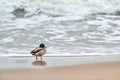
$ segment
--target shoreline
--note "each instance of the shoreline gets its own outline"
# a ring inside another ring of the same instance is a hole
[[[120,60],[120,55],[112,55],[110,56],[82,56],[78,57],[80,56],[74,57],[70,56],[70,57],[65,56],[63,57],[54,57],[56,56],[48,57],[44,56],[43,59],[43,61],[36,61],[34,57],[0,57],[0,63],[1,67],[0,65],[0,70],[13,69],[29,68],[42,68],[46,67],[44,68],[49,67],[58,67],[67,66],[76,65],[89,64],[94,63],[109,62],[119,62]]]
[[[0,80],[120,80],[120,61],[118,62],[110,62],[94,63],[89,64],[73,65],[69,66],[55,67],[38,68],[22,69],[16,69],[4,70],[0,70]]]

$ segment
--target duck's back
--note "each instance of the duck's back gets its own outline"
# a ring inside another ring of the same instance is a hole
[[[36,48],[31,52],[33,54],[31,55],[36,55],[40,56],[45,54],[46,52],[46,50],[47,49],[38,47]]]

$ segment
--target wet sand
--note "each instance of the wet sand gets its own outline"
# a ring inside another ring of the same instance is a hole
[[[57,56],[51,57],[45,57],[44,56],[43,61],[35,61],[35,58],[33,57],[5,57],[1,57],[0,60],[0,80],[120,80],[120,55],[114,55],[110,56],[90,56],[72,57],[55,57]]]
[[[24,57],[20,56],[16,57],[0,57],[0,70],[13,69],[29,68],[41,68],[52,67],[69,66],[74,65],[87,64],[94,63],[109,62],[116,62],[120,61],[120,55],[112,55],[110,56],[61,56],[63,57],[57,56],[45,56],[43,57],[43,61],[37,61],[36,62],[35,57]]]
[[[95,63],[89,64],[75,65],[67,66],[57,67],[41,68],[36,68],[24,69],[26,68],[22,69],[16,69],[4,70],[0,70],[0,80],[120,80],[120,62],[105,62],[103,63]]]

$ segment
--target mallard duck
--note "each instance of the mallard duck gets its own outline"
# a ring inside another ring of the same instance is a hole
[[[41,57],[41,61],[42,60],[42,56],[46,53],[46,48],[44,44],[40,44],[39,47],[38,47],[31,51],[32,52],[30,53],[36,57],[36,62],[38,58],[38,56]]]

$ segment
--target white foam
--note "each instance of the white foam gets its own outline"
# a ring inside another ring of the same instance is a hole
[[[112,53],[114,54],[119,52],[119,46],[120,36],[119,38],[120,33],[119,30],[120,30],[119,26],[120,26],[119,20],[120,16],[110,15],[88,15],[91,14],[104,13],[108,14],[110,13],[114,14],[116,11],[120,10],[120,0],[50,0],[52,1],[46,0],[10,0],[12,1],[6,0],[0,0],[0,21],[1,29],[0,27],[1,35],[1,42],[0,44],[3,44],[2,47],[5,47],[5,51],[7,51],[11,57],[13,55],[19,56],[20,54],[21,56],[25,53],[29,54],[29,49],[28,51],[24,49],[23,50],[23,51],[19,50],[20,47],[25,47],[30,48],[28,46],[31,44],[33,46],[35,42],[41,40],[45,41],[52,46],[52,47],[48,49],[48,53],[54,53],[52,54],[47,54],[50,55],[56,55],[60,56],[60,54],[64,56],[71,55],[107,55],[108,54],[103,52],[111,51],[111,55]],[[11,12],[18,8],[24,8],[26,12],[25,17],[23,18],[15,18],[15,17]],[[101,44],[104,43],[118,46],[118,48],[113,47],[110,51],[107,46],[109,45]],[[14,43],[12,47],[8,49],[4,43],[10,43],[9,42]],[[75,52],[69,49],[72,49],[72,46],[75,46]],[[89,50],[90,52],[99,52],[93,54],[91,53],[89,54]],[[66,46],[73,44],[69,47],[71,48],[66,48]],[[14,48],[15,46],[19,46],[15,49]],[[59,48],[62,46],[64,48]],[[61,53],[65,53],[66,54],[61,54]],[[83,47],[82,49],[79,47]],[[101,54],[97,53],[101,52]],[[78,54],[74,54],[76,53],[80,53]],[[113,25],[109,24],[112,23]],[[27,44],[22,44],[25,43]]]
[[[102,54],[98,53],[91,53],[87,54],[89,53],[84,54],[86,53],[80,54],[70,54],[66,53],[64,54],[45,54],[44,57],[77,57],[90,56],[106,56],[115,55],[119,55],[119,53],[115,53],[111,54],[103,53]],[[32,57],[32,55],[30,54],[18,54],[14,53],[11,53],[7,54],[1,54],[0,57]]]
[[[6,42],[13,42],[15,40],[11,37],[6,37],[8,38],[3,38],[3,41]]]
[[[44,13],[42,14],[52,15],[50,14],[55,15],[85,15],[93,13],[112,13],[120,9],[120,0],[113,0],[115,1],[111,0],[85,0],[87,1],[81,0],[73,0],[75,1],[71,0],[67,1],[63,0],[50,0],[52,1],[46,0],[43,1],[39,0],[41,1],[36,0],[32,1],[28,0],[16,0],[18,1],[14,0],[10,1],[6,0],[0,0],[0,6],[1,4],[0,11],[1,9],[0,15],[4,15],[3,14],[6,16],[7,15],[13,17],[12,15],[8,15],[12,13],[11,12],[17,8],[24,8],[27,13],[26,12],[26,16],[31,15],[36,15],[40,12]]]

